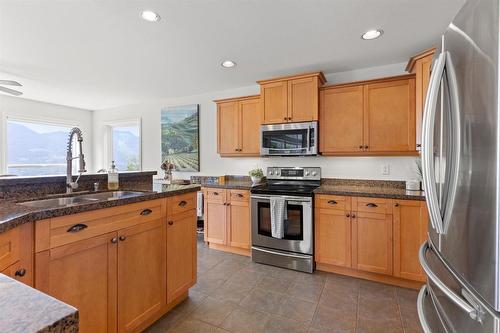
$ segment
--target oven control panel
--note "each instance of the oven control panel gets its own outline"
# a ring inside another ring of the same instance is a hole
[[[305,180],[321,180],[321,168],[317,167],[268,167],[267,170],[267,175],[266,175],[268,179],[276,179]]]

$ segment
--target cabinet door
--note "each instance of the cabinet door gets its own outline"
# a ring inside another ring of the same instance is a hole
[[[318,79],[315,77],[308,77],[310,78],[297,79],[288,81],[288,113],[289,121],[296,122],[311,121],[318,120],[318,109],[319,105],[318,98]]]
[[[394,217],[394,275],[402,278],[420,281],[425,281],[425,276],[419,262],[418,253],[420,247],[427,237],[428,212],[425,201],[398,200],[394,205],[393,215]]]
[[[363,148],[363,119],[364,115],[363,106],[363,86],[342,87],[328,89],[320,91],[320,152],[325,153],[361,152]]]
[[[351,267],[351,221],[349,212],[341,210],[317,208],[315,220],[315,261],[318,263],[328,264],[347,267]]]
[[[218,122],[217,130],[218,140],[218,153],[222,155],[227,154],[234,154],[238,153],[238,125],[239,109],[239,105],[237,101],[230,102],[219,103],[217,112]]]
[[[416,146],[417,150],[421,150],[422,138],[422,126],[424,109],[427,92],[429,84],[432,64],[433,54],[432,54],[422,59],[417,61],[416,67]]]
[[[226,244],[226,217],[227,213],[226,198],[226,190],[218,189],[214,190],[210,189],[205,192],[205,224],[204,237],[206,242],[211,242],[217,244]],[[213,194],[217,193],[217,195]]]
[[[364,96],[364,134],[365,146],[368,146],[368,151],[375,152],[395,152],[416,151],[415,112],[415,79],[404,79],[402,80],[376,83],[365,85]]]
[[[227,232],[228,236],[228,245],[245,249],[250,249],[251,242],[250,237],[251,232],[250,227],[250,206],[248,200],[240,200],[238,197],[230,201],[228,221],[228,228]],[[231,197],[240,195],[243,196],[246,194],[238,193],[242,191],[231,191]]]
[[[241,149],[240,154],[249,155],[260,155],[260,129],[261,117],[260,108],[261,106],[259,97],[255,99],[243,100],[239,102],[240,110],[239,133],[240,136],[239,141],[239,149]]]
[[[278,82],[268,83],[261,85],[261,94],[263,106],[263,124],[283,123],[288,121],[288,83],[287,81],[280,81]]]
[[[167,233],[167,302],[169,303],[181,295],[196,283],[197,248],[196,247],[196,212],[195,210],[168,218]]]
[[[166,303],[166,224],[163,218],[154,221],[125,229],[119,231],[117,280],[118,284],[118,332],[129,332],[136,331],[141,324],[149,320],[160,312]]]
[[[117,239],[116,232],[91,238],[37,253],[35,258],[36,274],[35,288],[77,308],[79,312],[79,332],[85,333],[104,332],[116,332],[117,289],[116,278],[117,243],[113,243],[112,239]]]
[[[377,273],[391,275],[393,271],[392,244],[392,216],[387,214],[379,214],[373,213],[360,212],[354,213],[353,224],[353,268],[360,270]]]

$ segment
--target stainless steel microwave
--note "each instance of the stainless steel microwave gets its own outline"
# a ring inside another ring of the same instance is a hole
[[[317,146],[318,126],[318,122],[305,122],[301,123],[289,123],[270,125],[261,125],[261,133],[260,137],[261,143],[261,156],[269,156],[273,155],[280,156],[296,156],[317,155]]]

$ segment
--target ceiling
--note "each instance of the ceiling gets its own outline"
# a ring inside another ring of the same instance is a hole
[[[153,1],[109,0],[0,0],[0,79],[17,79],[24,85],[22,97],[94,110],[141,102],[145,100],[184,96],[251,85],[258,79],[307,71],[322,70],[329,73],[406,61],[413,54],[429,47],[437,40],[465,0],[198,0],[163,0]],[[363,41],[359,36],[370,28],[381,28],[385,32],[382,38],[372,41]],[[160,14],[161,20],[156,23],[146,22],[139,17],[143,9],[151,9]],[[229,70],[221,67],[220,62],[226,59],[234,60],[238,66]]]

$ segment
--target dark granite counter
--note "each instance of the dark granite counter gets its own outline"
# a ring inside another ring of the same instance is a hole
[[[45,333],[56,332],[61,333],[78,332],[78,313],[77,309],[26,285],[0,273],[0,332],[18,333],[25,333],[38,332]]]
[[[250,190],[254,186],[252,182],[250,177],[246,176],[241,176],[227,175],[223,177],[199,176],[195,176],[191,177],[191,182],[200,184],[203,187],[215,188],[232,189]],[[223,179],[221,182],[221,177]]]
[[[253,184],[252,182],[233,180],[225,181],[225,182],[220,184],[212,183],[200,185],[203,187],[215,188],[232,189],[250,190],[252,188]]]
[[[373,197],[407,200],[425,200],[425,196],[423,191],[410,191],[405,189],[405,183],[398,181],[363,180],[324,179],[322,182],[321,186],[314,191],[315,194],[323,194],[348,196]]]
[[[168,197],[190,192],[194,192],[200,190],[200,185],[163,185],[161,189],[154,191],[149,191],[140,196],[121,199],[105,200],[88,203],[71,205],[60,208],[46,209],[38,209],[21,205],[13,201],[0,201],[0,233],[11,229],[22,224],[53,217],[75,214],[87,211],[112,207],[150,200]],[[127,189],[133,191],[134,189]]]

